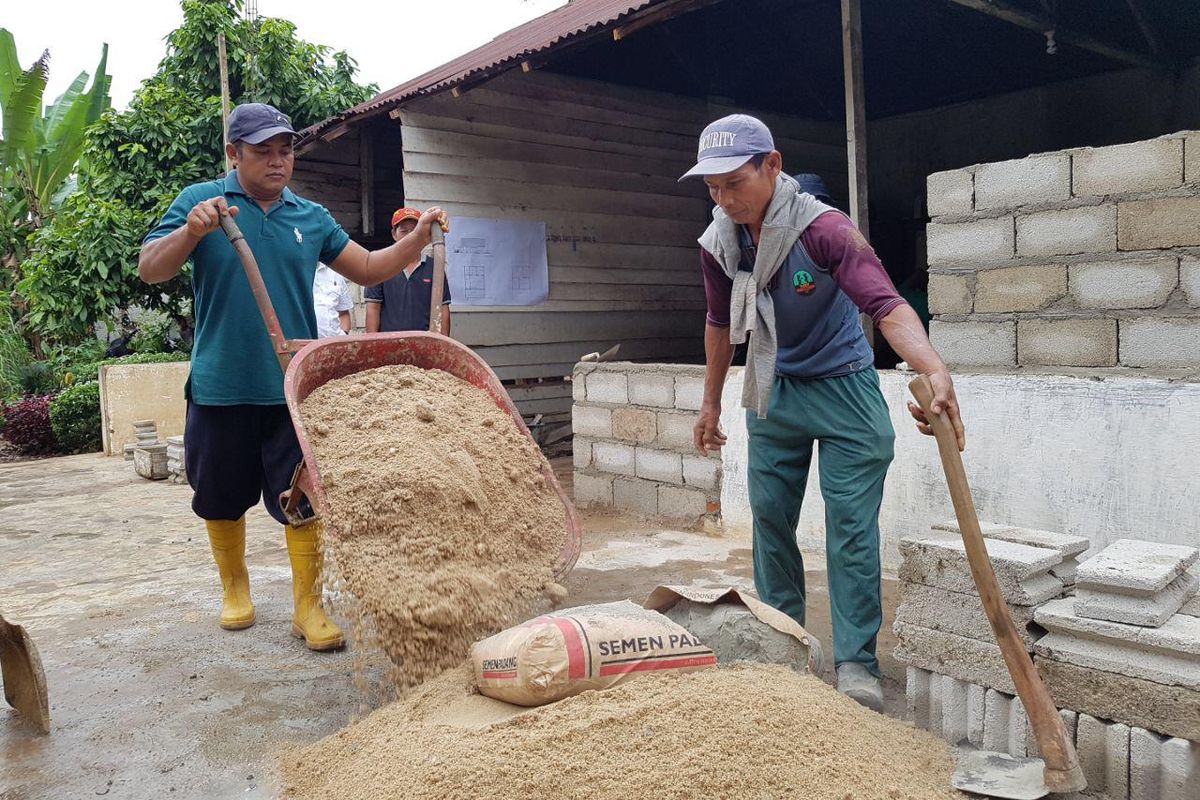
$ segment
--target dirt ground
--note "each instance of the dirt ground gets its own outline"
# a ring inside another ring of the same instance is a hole
[[[312,653],[290,635],[290,576],[281,528],[260,507],[249,513],[247,556],[258,620],[249,630],[228,633],[217,626],[221,590],[202,525],[191,513],[188,487],[142,480],[120,458],[82,456],[0,464],[0,615],[27,627],[42,654],[49,684],[53,730],[49,737],[33,734],[7,706],[0,705],[0,800],[40,800],[44,798],[263,798],[275,796],[275,754],[289,742],[307,743],[329,734],[380,702],[381,667],[377,654]],[[743,532],[709,534],[673,529],[622,514],[586,514],[583,554],[567,583],[570,605],[630,598],[641,601],[657,584],[699,582],[751,586],[750,538]],[[903,669],[889,658],[895,643],[890,629],[896,601],[894,581],[884,581],[885,619],[879,645],[889,712],[898,717],[903,706]],[[809,558],[809,629],[830,649],[829,608],[821,558]],[[569,460],[555,465],[569,480]]]

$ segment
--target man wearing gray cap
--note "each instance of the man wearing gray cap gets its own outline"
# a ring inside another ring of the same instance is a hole
[[[288,117],[270,105],[251,103],[238,106],[228,118],[229,138],[226,154],[237,167],[223,178],[184,187],[156,228],[145,237],[139,260],[139,275],[153,285],[174,278],[189,259],[193,265],[195,336],[190,375],[185,391],[188,403],[185,433],[187,475],[193,490],[192,510],[205,521],[223,589],[220,626],[231,631],[251,627],[255,620],[245,560],[245,513],[262,499],[269,513],[283,525],[293,573],[293,634],[315,651],[343,646],[343,634],[321,609],[319,525],[290,526],[278,502],[302,456],[283,396],[283,375],[234,248],[218,230],[220,215],[234,216],[257,261],[286,339],[315,339],[318,331],[311,289],[318,260],[358,284],[373,285],[401,272],[431,240],[431,225],[444,223],[444,214],[436,208],[425,211],[413,232],[385,249],[369,252],[353,241],[323,206],[295,195],[287,186],[293,172],[295,132]]]
[[[693,443],[703,455],[726,444],[720,427],[721,395],[735,346],[750,339],[742,401],[749,436],[748,485],[752,513],[755,585],[761,599],[805,624],[805,574],[796,532],[815,441],[818,447],[821,490],[825,502],[827,567],[839,690],[871,709],[883,709],[875,640],[882,620],[878,520],[885,476],[893,455],[894,432],[858,315],[868,313],[894,350],[918,371],[929,376],[935,392],[933,412],[948,411],[962,449],[965,439],[950,374],[930,343],[918,317],[897,292],[869,244],[848,217],[804,191],[786,174],[769,130],[758,118],[737,114],[710,123],[699,139],[698,163],[681,178],[702,177],[714,202],[713,221],[699,240],[708,307],[705,335],[706,369],[703,401]],[[933,434],[920,408],[908,403],[920,431]]]

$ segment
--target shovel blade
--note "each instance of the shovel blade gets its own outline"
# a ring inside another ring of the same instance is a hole
[[[50,720],[47,690],[44,671],[37,648],[22,626],[9,624],[0,616],[0,679],[3,683],[3,691],[6,702],[43,733],[50,733]]]
[[[957,755],[956,769],[951,779],[952,786],[957,789],[981,795],[1012,800],[1036,800],[1050,794],[1044,782],[1044,760],[1035,758],[1015,758],[1000,753],[984,751],[960,750]]]

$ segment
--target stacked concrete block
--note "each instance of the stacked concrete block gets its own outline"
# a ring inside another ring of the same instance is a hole
[[[1063,559],[1048,570],[1056,577],[1067,587],[1074,586],[1080,556],[1090,548],[1090,540],[1085,537],[1050,531],[1009,525],[981,520],[980,527],[984,538],[1058,551]],[[943,531],[960,535],[960,528],[956,519],[932,525],[934,531]]]
[[[944,523],[928,535],[904,538],[901,542],[901,602],[894,627],[898,640],[894,658],[906,664],[971,684],[1012,694],[1016,691],[981,604],[961,540],[953,523]],[[985,543],[1013,623],[1029,651],[1042,632],[1033,622],[1036,606],[1067,594],[1075,567],[1067,564],[1087,546],[1086,540],[1050,532],[987,524]]]
[[[1200,800],[1200,744],[1176,737],[1165,737],[1143,728],[1133,727],[1130,731],[1129,790],[1129,800]]]
[[[1080,566],[1075,611],[1082,617],[1153,627],[1161,626],[1198,592],[1200,579],[1186,570],[1196,562],[1199,551],[1192,547],[1165,545],[1122,538]]]
[[[1100,374],[1126,368],[1171,375],[1200,368],[1200,266],[1193,250],[1200,245],[1200,177],[1196,173],[1198,132],[1186,132],[1151,140],[1100,148],[1079,148],[936,173],[929,176],[927,243],[932,340],[952,366],[988,369],[1032,367],[1085,369]]]
[[[167,449],[167,462],[168,480],[173,483],[180,484],[187,482],[184,440],[184,436],[173,436],[166,439]]]
[[[574,374],[575,492],[577,503],[615,506],[641,514],[694,521],[718,507],[721,483],[720,458],[699,456],[693,446],[693,431],[703,397],[703,366],[618,363],[578,364]]]

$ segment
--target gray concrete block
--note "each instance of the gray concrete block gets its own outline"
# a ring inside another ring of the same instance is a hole
[[[681,455],[677,453],[640,447],[636,450],[635,463],[635,473],[637,477],[677,484],[683,483]]]
[[[1147,318],[1121,320],[1119,328],[1121,364],[1125,366],[1162,369],[1182,369],[1200,366],[1200,317],[1183,317],[1163,318],[1149,317]]]
[[[620,508],[651,516],[658,515],[658,486],[657,482],[635,478],[615,478],[613,482],[613,505]]]
[[[613,481],[611,477],[593,475],[577,472],[574,476],[574,493],[575,503],[580,506],[594,505],[613,506]]]
[[[618,439],[644,444],[654,441],[657,435],[656,413],[652,411],[632,408],[617,408],[612,410],[612,435]]]
[[[974,186],[972,173],[963,169],[957,169],[930,174],[927,179],[927,210],[930,217],[949,215],[965,215],[973,212],[973,204]]]
[[[658,437],[655,443],[659,446],[675,450],[694,453],[693,438],[693,430],[698,418],[695,414],[659,412],[657,422]]]
[[[980,528],[984,537],[1008,542],[1058,551],[1064,559],[1087,551],[1091,545],[1090,540],[1085,537],[1045,530],[1022,527],[986,521],[980,521]],[[950,532],[961,535],[961,530],[956,519],[932,525],[932,530]]]
[[[702,405],[704,395],[703,390],[704,381],[703,377],[689,376],[676,376],[675,381],[675,408],[685,410],[699,410]]]
[[[1023,366],[1053,366],[1106,367],[1115,366],[1118,361],[1118,327],[1115,319],[1058,319],[1054,320],[1022,319],[1017,322],[1017,341],[1018,363]]]
[[[636,474],[635,465],[635,448],[629,445],[610,442],[595,442],[592,447],[594,468],[604,472],[632,477]]]
[[[971,312],[973,304],[971,291],[965,275],[939,274],[930,274],[928,280],[928,300],[930,313],[935,315],[956,314],[966,314]]]
[[[1185,294],[1188,304],[1194,307],[1200,307],[1200,258],[1185,256],[1180,259],[1180,282]],[[1200,137],[1197,137],[1197,148],[1200,149]]]
[[[986,547],[1002,592],[1007,602],[1017,605],[1036,605],[1059,595],[1063,590],[1062,582],[1047,573],[1049,569],[1061,561],[1061,555],[1056,551],[996,540],[985,540]],[[973,595],[976,591],[961,539],[931,535],[904,537],[899,544],[903,560],[899,572],[899,579]]]
[[[929,332],[932,344],[947,363],[959,367],[1016,366],[1016,327],[1014,322],[988,322],[972,321],[950,322],[934,319],[930,324]]]
[[[986,694],[989,690],[984,687],[974,684],[967,684],[967,737],[970,744],[981,749],[984,745],[986,711]]]
[[[1148,597],[1136,597],[1081,588],[1077,589],[1074,608],[1078,616],[1139,626],[1160,627],[1179,611],[1185,601],[1195,596],[1200,585],[1200,578],[1185,572],[1160,592]]]
[[[1176,686],[1200,692],[1200,660],[1188,654],[1173,654],[1149,651],[1141,647],[1083,638],[1065,632],[1052,632],[1036,641],[1033,652],[1042,657],[1091,669],[1114,673],[1167,686]]]
[[[936,673],[930,673],[930,692],[928,722],[928,730],[936,735],[941,736],[944,714],[944,692],[945,682],[949,677]]]
[[[1082,638],[1166,654],[1192,657],[1200,661],[1200,618],[1178,614],[1171,617],[1160,627],[1148,627],[1087,617],[1079,614],[1076,599],[1066,598],[1049,602],[1035,610],[1034,619],[1048,631],[1073,635]]]
[[[1086,714],[1081,714],[1078,721],[1077,738],[1077,750],[1081,767],[1088,784],[1088,792],[1110,798],[1124,798],[1128,797],[1130,732],[1129,726],[1119,723],[1109,723]]]
[[[1058,705],[1096,716],[1146,728],[1165,734],[1200,741],[1200,692],[1176,686],[1170,686],[1036,656],[1035,661],[1042,678]]]
[[[1053,153],[1012,160],[983,164],[978,167],[975,174],[975,208],[979,210],[1017,207],[1022,205],[1068,200],[1071,194],[1071,157],[1064,153]]]
[[[698,456],[683,456],[682,461],[683,481],[686,485],[708,490],[714,490],[720,488],[721,462],[717,459]]]
[[[965,266],[1005,261],[1014,257],[1014,230],[1012,216],[958,223],[931,223],[926,226],[927,244],[927,258],[930,266]]]
[[[659,487],[659,515],[667,517],[691,520],[697,519],[707,513],[708,500],[706,494],[700,490],[663,485]]]
[[[626,373],[607,371],[598,369],[588,374],[586,384],[586,395],[589,403],[603,403],[623,405],[629,403],[628,388],[628,377]]]
[[[572,381],[572,394],[573,402],[577,404],[585,402],[586,398],[586,374],[580,373],[573,376]]]
[[[916,727],[927,730],[929,726],[930,704],[930,684],[932,672],[915,667],[909,666],[906,670],[906,705],[908,718]]]
[[[578,436],[587,436],[597,438],[612,438],[612,418],[610,409],[583,405],[574,405],[572,411],[572,424],[574,434]]]
[[[1016,217],[1016,246],[1018,254],[1024,256],[1042,256],[1114,252],[1117,247],[1117,207],[1111,203],[1106,205],[1047,211]]]
[[[941,735],[944,740],[951,745],[957,745],[968,740],[968,683],[944,676],[942,684],[942,728]]]
[[[1015,690],[998,646],[990,643],[911,625],[898,625],[894,627],[899,641],[893,655],[897,661],[971,683],[1013,694]]]
[[[1192,742],[1174,736],[1162,744],[1161,753],[1161,792],[1163,798],[1180,798],[1180,800],[1200,800],[1200,742]]]
[[[1200,595],[1198,595],[1184,603],[1179,612],[1179,614],[1196,618],[1200,618]],[[1197,572],[1194,568],[1191,572],[1195,575]]]
[[[1168,738],[1140,727],[1132,727],[1131,731],[1130,750],[1130,787],[1129,800],[1164,800],[1161,791],[1161,751],[1162,745]]]
[[[1001,313],[1035,311],[1045,308],[1065,296],[1068,290],[1067,267],[1062,265],[1037,265],[993,269],[980,271],[977,275],[973,309],[975,313]]]
[[[1077,584],[1080,588],[1142,596],[1150,596],[1162,590],[1195,562],[1200,553],[1195,547],[1155,543],[1130,539],[1120,539],[1080,564],[1077,575]]]
[[[1200,245],[1200,226],[1195,223],[1200,217],[1200,197],[1190,196],[1125,202],[1119,203],[1118,220],[1118,241],[1121,250],[1147,250]]]
[[[1179,187],[1183,181],[1183,140],[1179,138],[1159,138],[1149,140],[1098,148],[1089,148],[1073,153],[1073,192],[1077,197],[1110,195],[1131,192],[1153,191]]]
[[[681,599],[664,614],[697,637],[715,653],[719,664],[727,665],[740,661],[747,661],[788,666],[798,672],[807,672],[809,660],[809,648],[795,638],[778,631],[757,619],[749,609],[738,603],[703,604]]]
[[[628,384],[629,400],[632,404],[639,405],[666,408],[674,407],[675,376],[670,374],[633,373],[628,376]]]
[[[1076,739],[1078,716],[1077,712],[1064,708],[1059,710],[1059,714],[1070,741],[1074,743]],[[1041,752],[1032,727],[1026,718],[1026,752],[1029,757],[1041,757]]]
[[[899,624],[909,624],[988,642],[996,641],[978,595],[950,591],[904,580],[901,584],[900,601],[895,620]],[[1027,648],[1031,649],[1033,644],[1042,632],[1036,629],[1029,630],[1034,618],[1033,606],[1009,606],[1010,616]]]
[[[1007,754],[1021,759],[1026,756],[1026,730],[1027,720],[1021,701],[1012,694],[989,689],[985,698],[985,711],[983,749]]]
[[[1051,569],[1050,573],[1060,580],[1067,588],[1074,588],[1076,582],[1077,570],[1079,562],[1078,557],[1070,557]]]
[[[1184,155],[1185,167],[1185,182],[1192,183],[1200,182],[1200,133],[1192,133],[1185,137],[1185,151]]]
[[[1070,293],[1080,307],[1091,309],[1148,309],[1162,306],[1178,284],[1179,271],[1175,256],[1137,259],[1071,265],[1069,269]]]
[[[576,436],[572,441],[573,466],[577,470],[584,470],[591,466],[592,460],[592,441],[584,437]]]

